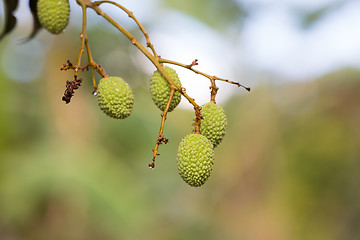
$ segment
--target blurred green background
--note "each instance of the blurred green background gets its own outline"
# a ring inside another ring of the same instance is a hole
[[[303,81],[296,81],[251,69],[251,82],[240,72],[232,73],[236,81],[244,80],[253,90],[249,93],[230,85],[221,85],[220,92],[225,92],[227,101],[221,102],[228,116],[228,131],[221,145],[216,148],[214,171],[205,185],[199,188],[191,188],[182,181],[176,170],[176,150],[181,139],[191,131],[193,112],[183,107],[169,114],[165,129],[165,136],[170,139],[169,144],[161,146],[156,168],[152,171],[148,169],[160,124],[160,111],[152,104],[148,83],[152,67],[123,36],[93,14],[90,14],[89,40],[95,60],[111,75],[120,75],[129,82],[135,93],[135,106],[131,116],[124,120],[111,120],[98,109],[96,98],[91,95],[92,85],[89,72],[80,73],[85,81],[68,105],[61,101],[66,80],[72,80],[72,72],[60,72],[59,67],[68,60],[75,62],[79,46],[80,12],[72,9],[72,20],[66,32],[55,38],[43,30],[33,40],[22,44],[20,39],[27,36],[32,23],[20,25],[0,43],[1,66],[0,77],[0,240],[18,240],[163,239],[324,240],[360,240],[360,69],[352,67],[334,68],[321,76]],[[245,7],[237,1],[170,1],[151,1],[158,8],[156,16],[145,22],[150,30],[159,23],[164,12],[175,11],[203,24],[217,35],[231,38],[236,34],[241,34],[243,23],[254,9]],[[309,11],[300,16],[307,27],[317,22],[328,9],[335,11],[329,3],[322,11]],[[228,61],[231,66],[239,65],[230,55],[224,55],[223,59],[215,58],[212,62]],[[194,51],[189,60],[198,57]],[[136,31],[135,25],[128,25],[130,29]]]

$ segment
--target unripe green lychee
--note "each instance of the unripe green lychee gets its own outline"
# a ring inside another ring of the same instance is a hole
[[[113,118],[119,119],[123,119],[128,117],[131,113],[133,106],[134,100],[134,96],[132,90],[128,84],[122,78],[118,77],[107,77],[101,79],[98,85],[97,94],[98,101],[100,108],[104,113]]]
[[[204,136],[200,134],[193,133],[186,136],[181,142],[178,149],[177,158],[177,164],[180,175],[184,181],[193,187],[198,187],[204,184],[210,175],[212,171],[214,162],[214,157],[213,146],[209,140]]]
[[[214,102],[210,102],[203,105],[201,110],[201,114],[203,118],[203,120],[201,120],[200,131],[203,135],[209,139],[214,146],[215,147],[221,142],[225,134],[225,133],[227,126],[227,117],[226,117],[224,109],[220,106],[216,105]]]
[[[167,104],[170,94],[170,85],[158,70],[156,70],[153,74],[150,80],[150,90],[152,97],[153,100],[156,106],[163,112]],[[171,101],[168,112],[169,111],[170,112],[180,103],[181,99],[181,93],[177,91],[176,90]],[[176,71],[169,67],[165,66],[164,69],[166,72],[172,79],[177,85],[181,86],[181,83],[177,74]]]
[[[68,0],[38,0],[37,5],[37,15],[41,25],[47,29],[50,32],[54,34],[58,34],[62,32],[68,24],[70,12],[70,6]]]

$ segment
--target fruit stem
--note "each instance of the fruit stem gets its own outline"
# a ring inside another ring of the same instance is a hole
[[[168,141],[168,139],[164,138],[163,134],[165,123],[167,116],[168,111],[172,100],[176,90],[174,89],[176,88],[171,87],[170,91],[170,95],[166,106],[162,114],[161,115],[162,119],[160,128],[157,141],[155,146],[153,150],[154,154],[153,156],[152,163],[149,164],[149,168],[153,169],[155,166],[155,159],[157,155],[159,155],[158,151],[159,145],[163,143],[164,141],[165,145]]]
[[[97,85],[95,79],[94,72],[93,74],[93,69],[94,69],[103,77],[101,78],[108,77],[108,76],[105,72],[101,65],[95,64],[97,63],[93,60],[87,36],[85,36],[85,44],[87,51],[88,59],[91,70],[93,81],[93,86],[94,90],[93,92],[94,94],[97,90]]]
[[[87,16],[87,12],[86,14],[87,9],[85,5],[83,4],[81,5],[82,9],[82,31],[80,35],[81,42],[80,45],[80,50],[77,58],[77,62],[74,69],[74,77],[76,80],[78,72],[78,71],[80,67],[82,55],[84,53],[84,49],[86,32]]]
[[[219,89],[216,85],[215,83],[215,79],[213,78],[210,79],[211,82],[211,86],[209,87],[211,90],[211,99],[210,101],[215,103],[216,104],[215,98]]]
[[[195,112],[194,127],[194,132],[198,134],[202,134],[201,133],[200,129],[201,121],[203,118],[200,111],[201,109],[201,107],[199,108],[194,107]]]
[[[91,71],[93,83],[94,93],[97,91],[97,86],[95,78],[93,69],[94,69],[103,77],[108,77],[108,76],[100,65],[96,64],[93,59],[92,56],[86,32],[87,22],[87,7],[88,7],[90,3],[86,0],[77,0],[77,2],[82,8],[82,31],[80,35],[81,40],[80,49],[77,59],[77,61],[76,65],[63,65],[61,70],[74,69],[74,79],[77,79],[77,77],[79,69],[82,70],[88,69],[89,65]],[[86,47],[87,54],[89,63],[85,67],[81,68],[81,61],[84,51],[85,51],[84,46]]]

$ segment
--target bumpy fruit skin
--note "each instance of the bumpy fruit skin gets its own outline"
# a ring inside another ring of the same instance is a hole
[[[150,90],[152,97],[153,100],[156,106],[163,112],[167,104],[170,94],[170,85],[158,70],[156,70],[153,74],[150,80]],[[181,99],[181,93],[177,91],[176,90],[173,97],[168,111],[170,112],[174,110],[176,106],[180,103]],[[172,79],[177,85],[181,86],[181,83],[177,74],[176,71],[169,67],[165,66],[164,69]]]
[[[62,32],[68,24],[70,12],[70,6],[68,0],[38,0],[37,5],[37,13],[40,23],[44,27],[50,32],[54,34],[58,34]]]
[[[205,136],[198,134],[193,133],[186,136],[181,142],[178,149],[177,158],[177,162],[179,173],[183,180],[188,184],[193,187],[198,187],[204,184],[210,175],[212,171],[214,162],[214,155],[213,146],[209,140]]]
[[[97,95],[98,101],[100,108],[104,113],[113,118],[118,119],[123,119],[128,117],[131,113],[133,106],[134,100],[134,96],[132,90],[128,84],[122,78],[118,77],[107,77],[101,79],[98,85]]]
[[[227,126],[227,117],[226,117],[224,109],[220,106],[216,105],[214,102],[210,102],[203,105],[201,111],[201,115],[205,119],[201,120],[200,131],[203,135],[209,139],[214,146],[215,147],[221,142],[225,134],[225,133]]]

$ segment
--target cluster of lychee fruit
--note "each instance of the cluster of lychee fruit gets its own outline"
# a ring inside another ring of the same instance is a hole
[[[198,117],[200,128],[196,130],[195,125],[192,133],[183,138],[179,146],[177,154],[177,167],[180,175],[185,182],[193,187],[198,187],[204,184],[210,175],[212,171],[214,163],[214,149],[223,139],[227,125],[227,119],[223,108],[219,106],[213,100],[201,106],[200,113],[194,118]],[[132,111],[134,102],[134,95],[132,90],[126,81],[119,77],[106,75],[99,81],[96,93],[99,106],[102,111],[111,118],[122,119],[129,117]],[[68,24],[70,11],[69,0],[38,0],[37,5],[37,12],[40,23],[44,27],[50,32],[54,34],[58,34],[62,32]],[[180,103],[182,94],[177,89],[171,97],[171,85],[157,69],[150,78],[150,90],[153,102],[163,112],[167,107],[167,112],[173,111]],[[181,83],[175,70],[167,66],[162,67],[175,84],[181,87]],[[68,103],[74,91],[69,91]]]
[[[201,111],[202,118],[200,128],[200,132],[196,132],[195,129],[181,141],[178,149],[177,158],[177,163],[179,174],[186,183],[193,187],[198,187],[204,184],[212,172],[214,161],[214,149],[223,139],[227,125],[227,119],[224,111],[222,107],[217,105],[212,101],[203,105]],[[170,85],[157,69],[153,74],[150,81],[150,89],[153,101],[158,108],[163,112],[167,104],[170,94]],[[165,66],[164,68],[167,73],[177,85],[181,86],[181,83],[177,74],[172,68]],[[181,94],[177,91],[176,91],[170,103],[169,112],[173,110],[180,102],[181,98]]]
[[[210,175],[212,171],[214,162],[214,149],[223,139],[227,125],[227,119],[224,111],[222,107],[217,105],[212,101],[202,106],[201,113],[202,118],[200,128],[200,132],[195,132],[195,130],[184,138],[179,145],[177,156],[177,164],[179,173],[183,180],[191,186],[196,187],[203,185]],[[118,77],[108,77],[100,80],[97,93],[100,108],[110,117],[120,119],[126,118],[130,115],[134,100],[134,96],[128,84],[122,79]],[[160,110],[164,111],[170,96],[170,85],[157,69],[150,79],[150,90],[153,101]],[[165,66],[164,68],[167,73],[177,85],[182,86],[177,73],[172,68]],[[170,103],[169,112],[175,109],[181,100],[181,93],[176,91]]]

